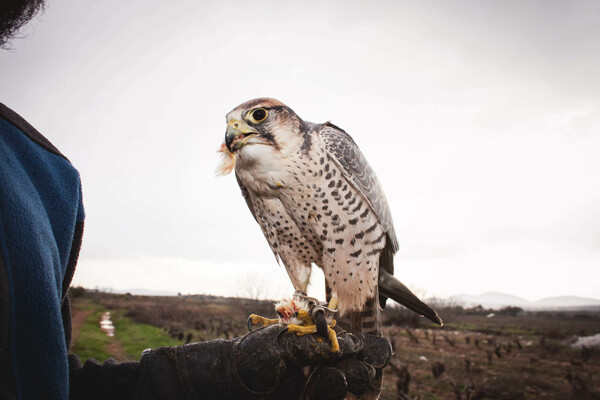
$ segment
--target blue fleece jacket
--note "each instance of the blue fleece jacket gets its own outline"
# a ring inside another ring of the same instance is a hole
[[[5,293],[0,293],[0,301],[7,310],[8,326],[0,327],[4,334],[8,333],[7,349],[2,349],[13,373],[13,387],[19,399],[69,399],[69,370],[67,352],[70,339],[70,326],[64,326],[70,323],[70,318],[66,296],[79,251],[84,217],[79,174],[69,161],[42,136],[11,110],[0,104],[0,269],[4,268],[4,274],[0,273]]]

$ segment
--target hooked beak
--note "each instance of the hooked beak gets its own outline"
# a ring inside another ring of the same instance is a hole
[[[229,120],[228,124],[225,137],[225,142],[228,149],[232,153],[236,151],[245,145],[249,136],[258,133],[255,129],[251,127],[245,122],[234,119],[230,121]]]

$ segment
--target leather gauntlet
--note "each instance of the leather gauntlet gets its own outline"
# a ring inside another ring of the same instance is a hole
[[[343,333],[338,336],[341,352],[332,354],[330,342],[316,335],[297,336],[286,332],[282,325],[273,325],[249,333],[233,340],[216,340],[173,347],[158,348],[145,353],[140,363],[143,380],[136,397],[143,399],[343,399],[348,392],[359,395],[365,391],[375,376],[375,369],[383,368],[388,363],[392,353],[389,339]]]

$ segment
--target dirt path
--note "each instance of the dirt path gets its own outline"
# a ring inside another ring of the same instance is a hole
[[[76,343],[85,320],[91,315],[93,311],[85,311],[74,308],[72,310],[72,339],[71,341],[72,345]],[[109,342],[106,346],[106,352],[118,361],[128,361],[129,359],[125,350],[118,336],[118,332],[115,332],[115,336],[111,337]],[[98,323],[98,329],[100,329],[100,325]]]
[[[130,360],[129,359],[126,354],[126,352],[119,339],[115,336],[111,342],[106,346],[106,351],[116,360],[121,362]]]
[[[73,308],[72,309],[72,318],[71,322],[72,326],[72,338],[71,343],[76,343],[83,324],[85,320],[91,313],[91,311],[83,311]]]
[[[110,338],[110,342],[106,345],[106,350],[110,355],[112,357],[118,361],[128,361],[129,359],[119,337],[119,333],[112,324],[111,326],[112,330],[110,334],[106,332]],[[109,311],[101,318],[106,321],[111,322],[111,313]]]

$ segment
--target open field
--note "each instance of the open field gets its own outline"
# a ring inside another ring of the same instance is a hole
[[[392,365],[386,368],[382,399],[600,399],[600,348],[572,348],[571,344],[580,336],[590,336],[600,333],[600,314],[591,312],[565,313],[525,313],[515,309],[507,309],[488,319],[489,310],[476,309],[468,310],[455,307],[437,307],[446,324],[442,329],[399,308],[386,308],[384,315],[384,335],[391,339],[396,353]],[[71,291],[74,313],[74,339],[71,351],[83,358],[95,358],[102,361],[111,356],[121,361],[139,359],[142,349],[219,338],[232,338],[246,333],[246,317],[253,312],[267,316],[274,314],[271,302],[208,296],[153,297],[110,294],[86,291],[76,288]],[[110,310],[116,332],[114,337],[109,337],[99,330],[100,315]]]

